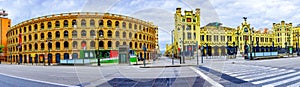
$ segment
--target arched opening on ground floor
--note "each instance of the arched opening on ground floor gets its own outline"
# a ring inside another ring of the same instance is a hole
[[[48,61],[46,62],[51,63],[52,63],[52,54],[48,54]]]
[[[64,53],[64,60],[70,59],[69,58],[69,53]]]
[[[78,59],[78,53],[73,53],[72,56],[73,59]]]
[[[56,63],[60,63],[60,54],[58,53],[55,54],[56,58],[54,59],[56,59]]]

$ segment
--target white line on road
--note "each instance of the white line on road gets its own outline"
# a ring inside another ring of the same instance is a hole
[[[282,76],[281,76],[274,78],[264,80],[260,81],[252,82],[254,84],[259,84],[267,82],[276,80],[288,77],[295,75],[300,74],[300,72],[296,72],[296,73],[289,74]]]
[[[42,83],[54,85],[60,86],[73,87],[78,87],[80,86],[75,86],[63,84],[57,83],[49,82],[38,80],[37,80],[26,78],[15,76],[2,73],[0,73],[0,75],[2,75],[14,78],[21,79],[29,81],[37,82]]]
[[[277,73],[265,75],[263,76],[251,78],[243,79],[246,81],[250,81],[258,79],[267,78],[265,77],[270,77],[282,74],[290,73],[291,72],[295,72],[295,70],[288,70],[290,71],[285,71]]]
[[[300,79],[300,76],[298,76],[293,78],[292,78],[281,81],[274,83],[262,86],[263,87],[271,87],[272,85],[272,87],[286,83],[296,80]]]
[[[300,86],[300,82],[293,84],[286,87],[299,87]]]
[[[206,75],[194,67],[190,67],[191,69],[197,73],[204,79],[210,83],[213,87],[225,87],[222,85],[210,78]]]

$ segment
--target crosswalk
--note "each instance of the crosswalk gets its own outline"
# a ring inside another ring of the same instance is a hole
[[[274,86],[283,87],[300,87],[300,71],[298,70],[292,69],[288,69],[272,67],[265,66],[251,65],[232,64],[227,66],[224,66],[221,72],[232,77],[245,81],[249,82],[255,85],[259,85],[263,87],[276,87]]]

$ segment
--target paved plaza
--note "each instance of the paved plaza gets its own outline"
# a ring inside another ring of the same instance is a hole
[[[243,58],[231,59],[227,59],[223,56],[213,57],[204,57],[203,63],[201,63],[201,56],[198,60],[199,66],[197,66],[197,58],[186,59],[184,64],[180,64],[180,60],[174,58],[174,65],[172,65],[172,59],[165,57],[161,57],[155,61],[151,61],[147,64],[148,68],[140,68],[144,65],[112,64],[103,64],[99,67],[94,65],[78,66],[55,66],[29,65],[31,64],[23,65],[0,64],[0,77],[5,79],[0,79],[0,84],[4,84],[4,86],[20,86],[29,85],[33,87],[44,86],[83,86],[92,87],[99,86],[97,87],[122,86],[130,87],[135,86],[141,86],[182,87],[206,87],[215,86],[212,82],[197,73],[199,71],[214,81],[225,87],[238,87],[242,86],[255,87],[284,87],[288,86],[292,87],[296,87],[300,85],[300,67],[298,67],[300,63],[299,57],[262,60],[244,60]],[[170,66],[168,67],[162,67],[164,66]]]

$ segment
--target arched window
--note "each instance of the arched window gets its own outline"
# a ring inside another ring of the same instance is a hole
[[[127,45],[126,42],[123,42],[123,45]]]
[[[102,49],[103,49],[104,46],[104,42],[103,41],[99,41],[99,48]]]
[[[116,21],[115,23],[115,27],[118,28],[119,28],[119,21]]]
[[[99,27],[103,27],[103,20],[99,20]]]
[[[129,38],[132,38],[132,33],[130,31],[129,36]]]
[[[56,44],[56,50],[59,50],[60,48],[60,43],[58,42],[56,42],[55,46]]]
[[[68,20],[64,20],[64,27],[68,27]]]
[[[139,35],[139,39],[143,38],[142,37],[140,33]]]
[[[25,30],[23,30],[26,34],[27,30],[26,27],[22,28]]]
[[[117,38],[121,37],[119,35],[119,31],[117,31],[115,32],[116,38]]]
[[[57,30],[55,34],[56,38],[60,38],[60,32],[58,31]]]
[[[90,44],[91,48],[94,49],[95,47],[95,41],[91,41]]]
[[[120,41],[116,41],[116,47],[118,48],[120,43],[118,42]]]
[[[47,24],[48,29],[51,29],[52,25],[51,21],[50,23],[49,21]]]
[[[112,42],[110,41],[109,40],[107,44],[109,49],[112,49]]]
[[[81,43],[81,47],[82,49],[86,49],[86,41],[82,41]]]
[[[68,47],[69,44],[66,40],[64,43],[64,49],[68,49],[69,45]]]
[[[29,26],[29,32],[33,31],[32,30],[32,26],[30,24]]]
[[[132,29],[132,25],[133,24],[129,23],[129,29]]]
[[[137,29],[137,25],[135,23],[134,25],[134,29],[136,30]]]
[[[39,44],[35,43],[34,48],[36,51],[38,49],[38,45]]]
[[[143,35],[143,40],[145,40],[145,35]]]
[[[112,36],[112,31],[109,30],[107,33],[107,35],[110,39]]]
[[[29,44],[29,50],[32,50],[32,44]]]
[[[126,29],[126,23],[124,21],[122,24],[122,28],[125,29]]]
[[[77,38],[77,32],[78,31],[74,30],[72,32],[72,38]]]
[[[34,31],[37,31],[38,27],[38,25],[36,23],[34,26]]]
[[[128,47],[132,48],[132,42],[129,43],[130,46]]]
[[[29,40],[31,41],[32,40],[32,36],[30,34],[29,36]]]
[[[24,49],[26,52],[27,48],[27,45],[24,45]]]
[[[50,32],[48,32],[48,39],[52,39],[52,33]]]
[[[104,35],[103,30],[99,30],[99,36],[101,39]]]
[[[44,23],[41,23],[40,26],[41,29],[44,29]],[[24,32],[26,32],[25,30]]]
[[[142,48],[142,44],[140,42],[139,47],[140,48]]]
[[[48,42],[48,49],[52,49],[52,42]]]
[[[37,34],[35,34],[34,37],[35,40],[39,39],[38,38]]]
[[[68,31],[64,31],[64,38],[68,38]]]
[[[126,32],[124,30],[123,34],[123,38],[126,38]]]
[[[43,40],[45,36],[44,37],[44,33],[41,33],[41,39]]]
[[[112,26],[112,21],[110,20],[107,21],[107,26],[110,27]]]
[[[81,37],[86,37],[86,32],[87,31],[83,30],[81,32]]]
[[[22,37],[24,38],[24,42],[26,42],[26,36]]]
[[[86,27],[86,21],[87,20],[83,19],[81,21],[81,27]]]
[[[92,18],[90,21],[90,27],[95,27],[95,22]]]
[[[55,27],[58,28],[60,27],[60,22],[58,21],[55,22]]]
[[[77,41],[73,41],[72,46],[72,48],[77,49],[78,45]]]
[[[75,19],[73,20],[72,21],[72,27],[76,28],[77,27],[77,23]]]
[[[135,34],[134,38],[137,39],[137,34]]]
[[[95,36],[95,31],[93,30],[91,30],[90,33],[91,38],[95,38],[96,34]]]
[[[44,50],[45,47],[44,43],[41,43],[41,50]]]
[[[135,44],[135,48],[136,50],[138,46],[136,45],[138,45],[136,41]]]

